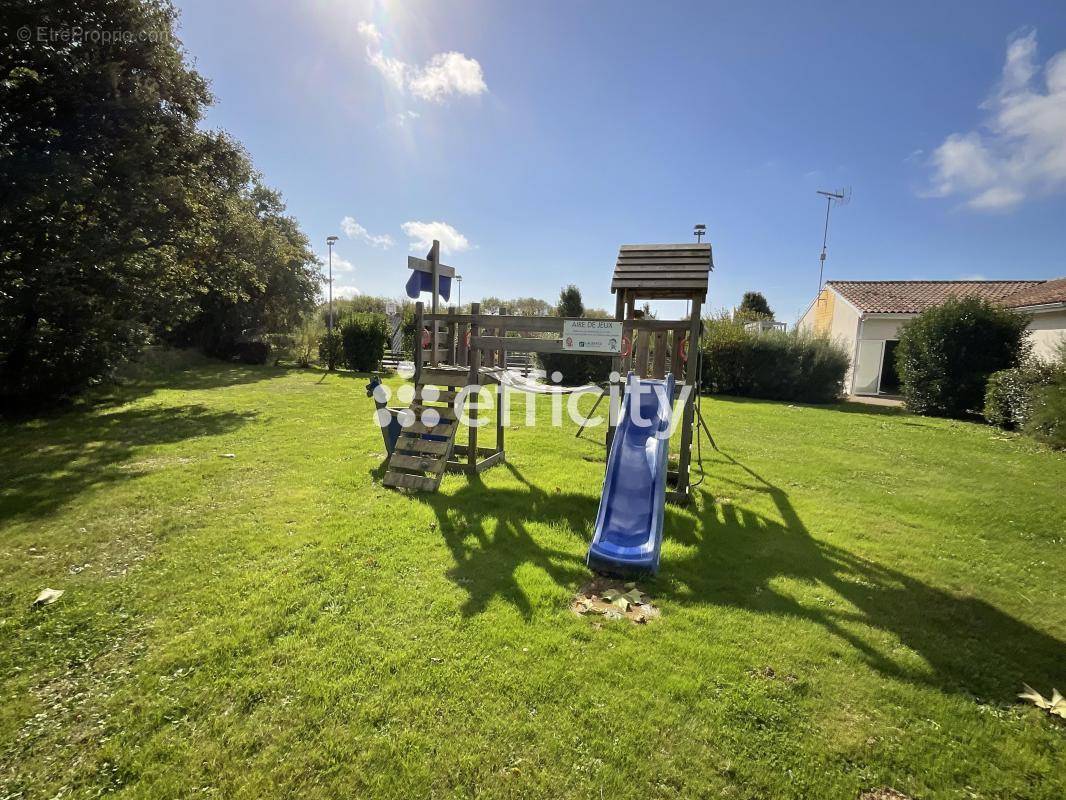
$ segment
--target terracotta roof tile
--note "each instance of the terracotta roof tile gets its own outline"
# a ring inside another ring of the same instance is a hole
[[[1053,303],[1066,303],[1066,276],[1043,282],[1036,286],[1019,292],[1005,299],[1004,304],[1009,307],[1018,308]]]
[[[941,304],[949,298],[975,295],[993,302],[1006,302],[1008,298],[1030,292],[1049,282],[1037,280],[1007,281],[846,281],[832,280],[827,282],[827,286],[831,286],[862,312],[873,313],[918,313],[927,308]]]

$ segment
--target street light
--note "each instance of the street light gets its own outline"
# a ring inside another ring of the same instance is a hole
[[[334,234],[326,238],[329,254],[329,305],[328,328],[328,342],[329,340],[327,364],[329,370],[332,371],[334,367],[333,358],[333,316],[332,293],[332,250],[335,243],[338,239]]]
[[[458,308],[461,314],[462,305],[461,300],[461,290],[462,276],[457,274],[455,277],[457,284],[458,297],[457,302]]]

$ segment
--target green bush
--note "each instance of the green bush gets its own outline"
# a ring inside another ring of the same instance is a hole
[[[336,328],[331,335],[328,331],[321,336],[318,345],[319,360],[330,370],[335,369],[337,365],[341,363],[343,359],[343,350],[341,334]]]
[[[343,352],[343,362],[348,369],[358,372],[371,372],[378,368],[383,356],[388,337],[387,321],[384,314],[376,313],[355,313],[348,317],[342,324],[340,333]]]
[[[262,340],[268,344],[270,348],[270,358],[276,366],[282,362],[293,362],[296,358],[296,339],[295,334],[285,333],[274,333],[261,336]]]
[[[268,342],[259,340],[237,342],[234,346],[234,357],[242,363],[247,364],[258,365],[265,364],[271,352],[271,346]]]
[[[1021,366],[995,372],[988,379],[985,396],[983,415],[989,423],[1009,430],[1022,427],[1031,415],[1034,394],[1036,389],[1049,383],[1052,377],[1052,369],[1041,362],[1031,362]]]
[[[1066,342],[1059,347],[1058,361],[1050,368],[1050,380],[1045,384],[1034,387],[1032,391],[1031,412],[1024,425],[1025,433],[1058,449],[1066,449]]]
[[[299,367],[309,367],[318,351],[320,342],[324,334],[323,327],[315,316],[308,316],[294,334],[293,359]]]
[[[988,379],[993,373],[1018,366],[1029,355],[1027,320],[1022,316],[976,297],[951,298],[942,305],[928,309],[902,325],[896,353],[896,364],[903,396],[908,409],[918,413],[935,416],[964,417],[979,413],[983,406]]]
[[[561,385],[579,386],[591,383],[598,383],[606,381],[610,375],[612,360],[609,356],[596,356],[579,353],[540,353],[539,358],[542,367],[546,373],[546,380],[551,383],[553,373],[557,371],[562,375]]]
[[[759,334],[745,331],[742,325],[723,317],[705,321],[701,349],[702,360],[701,379],[705,388],[715,393],[762,398],[817,403],[832,402],[840,397],[849,363],[848,352],[828,338],[794,330],[790,332],[770,331]]]

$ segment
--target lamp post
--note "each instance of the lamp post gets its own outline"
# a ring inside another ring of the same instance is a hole
[[[332,293],[332,254],[333,246],[339,237],[332,235],[327,237],[329,269],[329,284],[328,339],[329,343],[327,353],[328,353],[327,366],[331,372],[334,368],[334,361],[333,356],[334,352],[333,339],[333,316]]]
[[[461,312],[462,305],[461,300],[461,290],[462,276],[457,274],[455,277],[457,284],[457,294],[458,292],[457,304],[460,314]]]

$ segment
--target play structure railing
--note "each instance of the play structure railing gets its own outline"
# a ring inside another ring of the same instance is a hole
[[[444,313],[428,314],[419,302],[416,306],[415,330],[426,330],[429,336],[415,338],[415,364],[434,366],[445,364],[470,368],[473,351],[478,351],[479,368],[505,367],[508,353],[552,353],[575,352],[564,348],[563,333],[566,317],[536,317],[479,313],[478,303],[473,304],[470,314],[460,314],[451,309]],[[687,378],[686,368],[692,324],[689,320],[628,319],[622,321],[623,353],[612,357],[612,368],[621,375],[631,371],[647,377],[662,378],[668,371]],[[436,353],[431,345],[435,327],[437,344]]]

